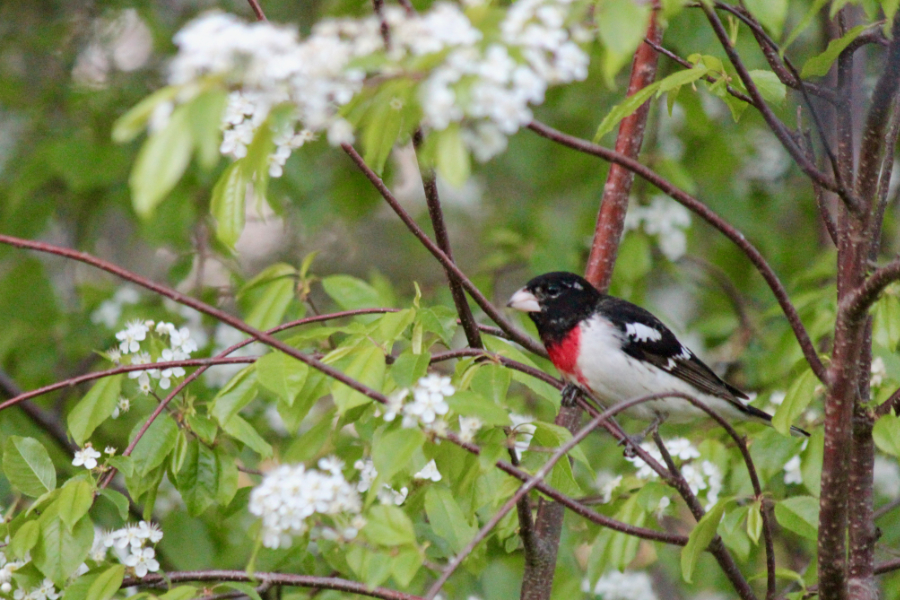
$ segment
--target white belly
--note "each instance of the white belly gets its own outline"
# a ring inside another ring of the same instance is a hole
[[[608,321],[596,319],[582,325],[580,357],[577,364],[581,383],[586,386],[608,407],[621,402],[647,395],[668,392],[681,392],[695,397],[726,418],[745,419],[745,415],[727,400],[702,393],[690,384],[650,364],[633,358],[620,350],[623,341],[621,332]],[[650,421],[660,415],[675,423],[690,421],[705,416],[705,412],[681,398],[668,398],[639,404],[624,411],[630,417]]]

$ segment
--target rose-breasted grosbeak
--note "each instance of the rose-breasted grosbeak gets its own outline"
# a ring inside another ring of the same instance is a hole
[[[533,321],[553,363],[566,380],[587,390],[607,406],[642,396],[673,391],[691,395],[728,420],[747,420],[771,424],[771,415],[746,403],[747,395],[724,381],[685,347],[663,323],[648,311],[624,300],[602,294],[581,276],[564,272],[552,272],[534,278],[512,296],[507,306],[527,313]],[[682,398],[673,397],[641,403],[624,411],[631,417],[658,423],[665,418],[673,422],[685,422],[707,414]],[[803,429],[792,427],[791,434],[809,436]]]

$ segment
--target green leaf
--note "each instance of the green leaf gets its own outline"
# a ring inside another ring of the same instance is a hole
[[[375,390],[380,390],[383,386],[386,369],[385,355],[381,348],[371,346],[367,348],[362,348],[355,351],[353,360],[344,372],[347,376]],[[331,385],[333,399],[339,411],[342,415],[352,408],[371,402],[371,398],[334,379]]]
[[[650,15],[650,6],[628,0],[601,0],[596,3],[595,23],[605,51],[603,57],[603,74],[609,87],[615,87],[614,78],[621,68],[630,62],[635,52],[645,36]]]
[[[58,507],[59,517],[67,527],[71,531],[76,523],[85,515],[90,508],[93,502],[93,492],[92,487],[87,481],[83,480],[71,480],[62,487],[61,492],[55,503]]]
[[[128,500],[124,495],[117,491],[107,488],[98,489],[99,496],[105,498],[114,505],[117,510],[120,517],[123,521],[128,519],[129,513],[129,505]]]
[[[183,105],[175,109],[165,127],[161,130],[151,133],[138,154],[129,179],[133,206],[137,214],[145,219],[149,218],[156,207],[174,187],[188,166],[193,148],[188,105]]]
[[[698,523],[691,532],[687,545],[683,549],[681,555],[681,563],[682,577],[687,582],[691,584],[694,570],[701,554],[708,546],[715,536],[720,520],[729,501],[720,500]]]
[[[188,104],[189,120],[196,145],[199,162],[206,169],[211,169],[218,161],[221,155],[219,149],[222,135],[221,131],[222,117],[227,101],[227,93],[222,89],[213,89],[199,95]]]
[[[900,299],[891,294],[883,294],[876,303],[874,309],[873,336],[876,342],[882,346],[893,352],[900,343]]]
[[[759,538],[762,531],[762,527],[763,523],[762,518],[762,506],[760,500],[756,500],[749,508],[747,516],[747,534],[755,544],[758,544]]]
[[[83,446],[97,427],[104,421],[111,416],[117,404],[124,375],[109,376],[99,380],[69,414],[67,421],[69,430],[76,444]]]
[[[130,456],[111,456],[105,459],[106,464],[115,468],[127,477],[132,476],[134,471],[134,459]]]
[[[238,300],[245,297],[249,292],[273,281],[281,279],[286,279],[297,280],[298,270],[290,264],[280,262],[268,266],[243,285],[237,295]]]
[[[477,417],[486,425],[506,426],[510,424],[509,411],[502,407],[488,402],[481,396],[472,392],[463,391],[446,398],[449,408],[459,415],[466,416],[473,416]]]
[[[423,564],[425,556],[418,548],[402,548],[392,554],[392,566],[391,571],[394,578],[401,587],[408,587],[415,576]]]
[[[662,82],[660,81],[651,84],[632,95],[627,97],[624,101],[613,107],[600,123],[593,139],[594,143],[598,143],[602,137],[611,131],[625,118],[632,114],[658,91]],[[688,73],[694,70],[686,71]]]
[[[4,472],[10,483],[24,494],[36,498],[56,488],[56,473],[46,449],[36,439],[28,437],[10,436],[4,444],[3,465]]]
[[[120,588],[124,577],[125,569],[125,565],[114,565],[99,573],[88,589],[86,598],[93,600],[109,600]]]
[[[250,181],[246,175],[240,161],[236,161],[223,172],[213,189],[210,209],[212,215],[216,222],[216,238],[229,249],[233,249],[244,228],[246,211],[245,206]]]
[[[179,87],[167,86],[153,93],[145,98],[114,122],[112,133],[112,140],[118,143],[123,143],[131,141],[144,131],[156,107],[161,103],[171,101],[179,91]]]
[[[775,506],[775,516],[779,524],[805,538],[813,541],[817,540],[819,508],[819,500],[811,496],[798,496],[779,501]]]
[[[380,489],[381,484],[389,483],[394,475],[407,467],[415,452],[421,448],[425,441],[425,435],[418,429],[405,429],[401,428],[390,432],[374,441],[372,449],[372,461],[379,475],[371,488],[375,490]]]
[[[458,124],[453,123],[444,130],[432,133],[430,137],[437,138],[436,155],[436,168],[446,181],[454,187],[460,187],[469,179],[471,167],[469,155],[464,143]]]
[[[255,367],[251,365],[243,369],[236,375],[217,393],[212,402],[210,413],[222,427],[228,422],[253,400],[257,397],[257,375],[255,371]]]
[[[392,562],[391,557],[383,551],[376,551],[357,545],[351,545],[349,549],[345,554],[346,562],[370,589],[383,583],[390,577]]]
[[[479,394],[489,401],[498,406],[505,406],[506,396],[511,380],[511,374],[510,369],[495,363],[490,363],[486,362],[474,366],[475,371],[470,382],[470,389]]]
[[[239,474],[237,466],[234,457],[221,447],[217,447],[215,451],[216,455],[217,476],[218,486],[215,498],[216,503],[222,506],[228,506],[234,498],[238,490]]]
[[[144,435],[138,442],[131,456],[134,462],[136,476],[144,476],[163,463],[166,458],[174,449],[178,434],[178,428],[172,418],[165,414],[161,414],[146,431]],[[133,440],[143,423],[139,422],[129,438]]]
[[[34,565],[59,588],[63,588],[67,580],[84,561],[87,557],[93,544],[94,536],[93,524],[89,516],[85,516],[77,522],[70,532],[53,509],[49,510],[40,517],[41,536],[32,553]]]
[[[226,432],[252,449],[262,457],[267,458],[272,455],[272,448],[249,423],[239,416],[235,414],[227,423],[222,426]]]
[[[279,351],[274,351],[256,360],[256,367],[257,379],[261,386],[269,390],[289,405],[293,405],[295,399],[303,388],[309,372],[309,367],[304,363]]]
[[[368,283],[360,279],[347,275],[334,275],[322,279],[323,290],[344,310],[350,310],[379,307],[381,298],[377,290]]]
[[[829,3],[829,0],[814,0],[813,3],[800,21],[787,38],[779,51],[780,57],[783,57],[786,50],[803,32],[809,25],[825,5]]]
[[[811,77],[819,77],[827,75],[832,65],[843,50],[867,29],[868,25],[859,25],[853,28],[840,38],[831,40],[826,48],[824,52],[807,60],[803,66],[801,72],[801,78],[805,79]]]
[[[216,499],[219,487],[217,457],[213,451],[195,439],[188,444],[185,459],[176,475],[175,482],[190,515],[197,516],[204,512]]]
[[[795,419],[802,414],[814,397],[814,392],[818,382],[813,372],[809,369],[794,380],[788,390],[782,403],[776,410],[772,420],[773,428],[783,435],[790,435],[790,428]]]
[[[227,582],[219,585],[218,587],[235,590],[254,600],[263,600],[254,586],[248,583],[240,582]],[[185,596],[189,598],[194,596]]]
[[[446,540],[454,554],[459,553],[474,536],[477,531],[468,521],[466,517],[449,488],[441,485],[428,486],[425,497],[425,510],[432,529],[436,535]]]
[[[391,377],[398,386],[402,388],[407,388],[411,387],[422,377],[426,375],[430,362],[431,354],[427,352],[416,354],[410,351],[406,351],[398,356],[390,368],[390,373]]]
[[[765,70],[751,70],[749,74],[752,80],[760,92],[763,98],[768,102],[779,106],[782,105],[786,96],[786,87],[778,78],[776,74],[771,71]]]
[[[900,457],[900,418],[892,414],[888,414],[881,417],[875,424],[873,430],[873,438],[878,449],[885,453],[896,457]]]
[[[609,529],[603,529],[598,535],[593,545],[588,565],[588,578],[594,582],[611,568],[623,570],[636,558],[639,545],[639,538]],[[640,507],[640,500],[637,494],[628,498],[614,515],[617,520],[637,526],[643,526],[646,520],[647,513]]]
[[[273,280],[265,284],[263,291],[252,307],[246,319],[247,324],[261,330],[269,329],[281,323],[288,308],[295,295],[294,279],[282,278]]]
[[[164,594],[159,596],[159,600],[190,600],[198,595],[198,590],[193,586],[179,586],[174,588],[173,588]]]
[[[39,540],[40,536],[40,526],[37,520],[34,520],[23,523],[12,537],[6,550],[9,557],[19,559],[24,559],[26,553],[32,550]]]
[[[787,0],[745,0],[745,6],[770,33],[775,40],[779,39],[782,35],[784,24],[788,9],[788,4]]]
[[[374,505],[366,515],[367,522],[362,531],[370,542],[377,545],[391,547],[405,545],[412,545],[416,544],[416,538],[413,523],[403,510],[395,506],[387,505]]]

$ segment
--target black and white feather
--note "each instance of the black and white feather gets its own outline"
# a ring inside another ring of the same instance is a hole
[[[748,420],[771,423],[770,415],[748,404],[748,395],[721,379],[689,349],[658,319],[648,311],[624,300],[601,294],[583,278],[571,273],[554,272],[537,277],[512,296],[508,306],[527,312],[534,322],[553,362],[566,379],[585,388],[608,406],[645,395],[669,392],[681,392],[697,398],[728,420]],[[629,416],[645,420],[667,419],[673,422],[682,422],[705,416],[703,411],[685,400],[675,397],[641,403],[625,411]],[[807,433],[795,428],[794,434],[802,435]]]

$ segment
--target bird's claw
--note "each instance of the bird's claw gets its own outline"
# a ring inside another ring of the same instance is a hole
[[[561,392],[561,406],[565,408],[570,408],[576,405],[577,400],[580,390],[577,386],[571,383],[567,383]]]

